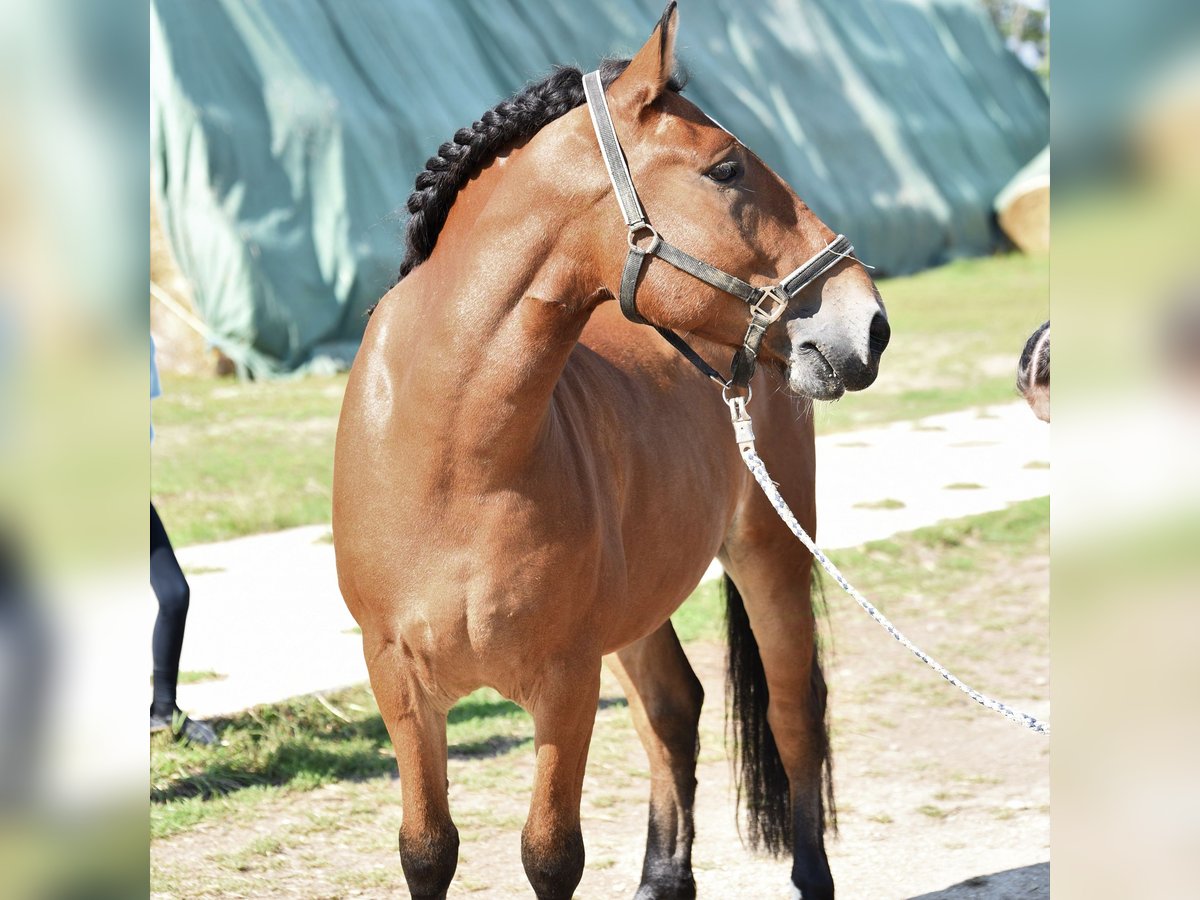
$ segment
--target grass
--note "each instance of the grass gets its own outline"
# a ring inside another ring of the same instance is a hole
[[[154,402],[155,441],[151,453],[151,492],[174,543],[184,545],[329,521],[333,444],[346,375],[261,382],[236,382],[163,376],[164,396]]]
[[[232,815],[289,792],[306,791],[334,782],[388,776],[396,771],[392,746],[369,687],[364,685],[326,694],[327,707],[312,695],[261,706],[237,715],[210,720],[223,741],[219,747],[205,748],[174,742],[165,732],[154,736],[151,745],[151,836],[165,837],[217,816]],[[532,744],[532,722],[523,710],[489,689],[482,689],[461,700],[450,713],[448,724],[448,755],[459,758],[497,757]]]
[[[152,494],[176,545],[183,545],[329,521],[333,444],[346,375],[243,383],[163,375],[164,395],[153,403],[156,439],[152,451]],[[1028,333],[1048,315],[1048,259],[1011,255],[961,261],[909,277],[880,280],[879,287],[892,321],[893,335],[878,381],[870,390],[815,406],[818,433],[837,432],[974,407],[986,416],[986,406],[1016,400],[1013,384],[1016,361]]]
[[[209,670],[201,671],[179,671],[177,679],[177,684],[183,685],[190,684],[195,684],[223,680],[229,677],[225,674]],[[153,679],[151,676],[150,680],[152,683]]]
[[[386,755],[387,735],[368,689],[361,687],[331,695],[330,700],[337,708],[350,711],[344,722],[313,697],[300,698],[211,721],[222,737],[222,745],[211,749],[174,742],[166,733],[154,736],[151,746],[151,835],[157,837],[170,834],[224,811],[230,811],[274,793],[268,788],[310,789],[337,779],[377,776],[389,772],[394,764]]]
[[[1044,558],[1049,552],[1049,497],[1012,505],[1001,511],[944,522],[857,548],[833,552],[832,559],[856,587],[908,636],[970,684],[1015,703],[1040,698],[1034,671],[1048,655],[1048,637],[1043,607],[1029,596],[1026,580],[1009,576],[1032,558]],[[897,665],[846,690],[841,703],[875,704],[881,696],[915,713],[932,707],[962,706],[962,697],[896,649]],[[826,593],[834,621],[861,614],[827,578]],[[869,634],[870,647],[878,647],[879,633]],[[1021,665],[1009,665],[1006,660],[1025,660]],[[975,715],[973,710],[962,708],[963,715]]]
[[[195,576],[220,573],[226,571],[223,567],[215,566],[188,566],[186,565],[181,568],[186,576]]]
[[[259,807],[324,785],[394,777],[396,759],[370,689],[366,685],[326,694],[327,705],[310,695],[213,721],[223,744],[211,749],[173,743],[167,734],[156,735],[151,741],[151,835],[159,839],[223,817],[243,821]],[[1005,510],[938,524],[834,554],[836,562],[878,607],[888,612],[912,610],[914,619],[935,624],[939,617],[977,616],[982,629],[995,624],[1001,636],[1016,630],[1002,593],[989,594],[986,608],[964,594],[992,572],[1001,583],[1016,561],[1048,551],[1048,497],[1013,505]],[[504,786],[518,795],[527,790],[527,771],[533,735],[532,721],[525,712],[490,689],[482,689],[459,701],[448,717],[448,750],[451,760],[468,760],[457,781],[469,795],[472,785]],[[725,610],[716,581],[700,586],[672,618],[683,643],[723,640]],[[597,728],[590,756],[607,770],[606,790],[625,786],[641,797],[641,762],[630,757],[631,728]],[[961,703],[961,699],[915,665],[878,678],[862,690],[902,690],[916,702]],[[605,700],[599,717],[629,725],[624,700]],[[826,579],[826,594],[830,608],[844,609],[836,587]],[[722,754],[720,737],[701,740],[708,753]],[[486,824],[496,811],[463,812]],[[1023,649],[1020,655],[1045,653],[1041,645]],[[955,655],[968,660],[961,643]],[[853,691],[848,689],[844,702],[854,702]]]
[[[701,640],[714,641],[724,640],[725,629],[724,606],[719,580],[702,583],[672,616],[672,624],[680,641],[685,644]]]
[[[872,510],[895,510],[905,508],[906,504],[902,501],[892,498],[886,498],[881,500],[856,503],[853,508]]]
[[[982,570],[1008,565],[1033,553],[1049,552],[1049,498],[1040,498],[1014,504],[1003,510],[939,523],[853,548],[831,552],[832,561],[882,610],[903,606],[918,609],[935,598],[954,597],[974,581]],[[682,642],[723,639],[723,605],[716,581],[703,584],[671,618]],[[831,579],[824,578],[827,602],[831,605],[841,603],[840,591]]]
[[[177,684],[192,684],[223,680],[228,676],[208,669],[203,671],[179,671]]]
[[[944,819],[949,816],[949,812],[933,804],[925,804],[918,808],[916,811],[925,816],[936,819]]]

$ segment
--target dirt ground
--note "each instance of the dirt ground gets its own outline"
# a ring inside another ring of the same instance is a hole
[[[1037,898],[1049,896],[1049,741],[976,706],[910,657],[843,596],[829,594],[834,651],[827,661],[841,833],[827,842],[839,898]],[[212,821],[154,843],[152,864],[156,897],[375,897],[406,896],[395,843],[400,817],[398,780],[392,778],[338,784],[265,802],[236,821]],[[1048,558],[1039,555],[981,578],[968,592],[925,610],[900,602],[888,609],[899,625],[970,683],[1038,716],[1048,716]],[[618,685],[606,672],[585,789],[582,819],[588,862],[577,898],[631,897],[636,889],[643,849],[648,787],[644,759]],[[451,804],[463,843],[451,896],[530,896],[519,859],[519,841],[532,775],[533,751],[517,752],[499,736],[493,761],[450,751]],[[702,723],[694,860],[700,897],[789,897],[788,862],[752,857],[739,841],[723,738],[723,646],[696,642],[687,649],[707,695]]]

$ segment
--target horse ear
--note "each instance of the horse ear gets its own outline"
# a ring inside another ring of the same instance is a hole
[[[679,18],[676,0],[670,0],[659,23],[647,41],[632,59],[624,72],[616,79],[610,90],[610,98],[617,103],[639,110],[655,101],[666,89],[675,67],[675,37]]]

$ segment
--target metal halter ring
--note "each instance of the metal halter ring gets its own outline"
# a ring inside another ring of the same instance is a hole
[[[752,317],[761,317],[769,324],[777,320],[783,314],[790,300],[777,292],[777,286],[762,288],[763,294],[750,308]],[[770,310],[765,309],[764,304],[769,300],[774,303]]]
[[[729,393],[731,389],[740,390],[740,386],[734,384],[731,382],[722,385],[722,399],[728,405],[732,399],[740,399],[740,397],[731,397]],[[752,387],[747,384],[745,388],[746,394],[744,400],[745,403],[749,403],[752,398]]]
[[[644,221],[630,226],[627,236],[628,245],[631,251],[646,255],[651,255],[655,253],[661,242],[661,238],[652,225]],[[638,235],[647,231],[651,237],[651,243],[647,248],[643,249],[637,245]]]

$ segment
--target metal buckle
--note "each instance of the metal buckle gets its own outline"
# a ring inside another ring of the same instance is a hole
[[[729,408],[735,435],[735,441],[743,453],[754,448],[755,438],[752,421],[747,410],[747,405],[753,393],[747,387],[747,395],[743,397],[738,395],[728,396],[728,389],[722,394]]]
[[[763,293],[757,301],[750,306],[752,318],[763,318],[768,325],[776,321],[786,309],[789,302],[787,297],[778,293],[778,285],[774,285],[762,289]],[[769,310],[764,307],[769,299],[774,304]]]
[[[652,225],[645,221],[629,226],[627,239],[630,250],[645,255],[651,255],[655,253],[661,242],[661,238]],[[643,249],[637,245],[638,235],[648,232],[651,237],[651,243],[647,248]]]

